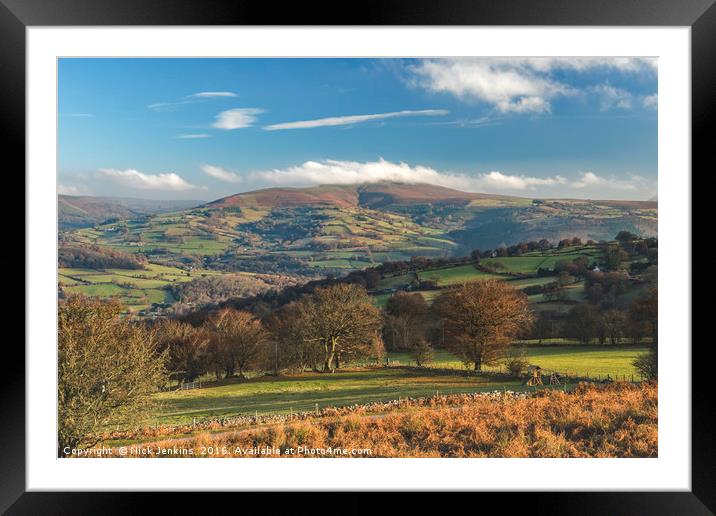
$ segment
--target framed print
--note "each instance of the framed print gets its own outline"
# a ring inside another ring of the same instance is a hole
[[[7,379],[5,441],[3,505],[12,514],[46,512],[82,497],[80,512],[129,508],[123,491],[527,491],[525,504],[556,496],[562,512],[713,512],[713,423],[703,347],[692,346],[691,170],[713,164],[705,133],[713,112],[715,7],[709,1],[608,3],[545,2],[536,13],[532,2],[511,1],[490,8],[464,3],[367,6],[349,20],[336,20],[304,6],[274,13],[252,4],[178,2],[169,7],[110,2],[2,2],[5,139],[25,170],[27,262],[26,349]]]

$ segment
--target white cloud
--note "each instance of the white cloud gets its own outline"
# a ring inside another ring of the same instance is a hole
[[[201,139],[208,138],[212,137],[208,134],[204,133],[198,133],[196,134],[181,134],[176,137],[179,139]]]
[[[409,183],[427,183],[465,191],[533,197],[564,197],[637,199],[644,197],[640,192],[654,192],[657,183],[637,175],[620,178],[600,176],[593,172],[579,172],[577,176],[572,178],[556,175],[541,177],[492,171],[484,173],[472,173],[441,171],[430,167],[380,160],[369,162],[342,161],[338,160],[310,161],[291,167],[252,172],[245,175],[244,179],[253,184],[291,186],[301,186],[321,184],[354,184],[390,181]]]
[[[209,91],[205,92],[200,92],[183,97],[179,100],[175,101],[153,103],[146,106],[151,110],[160,111],[171,110],[179,106],[201,102],[203,102],[214,99],[239,97],[237,94],[229,91]]]
[[[256,115],[263,113],[263,110],[255,108],[237,108],[221,112],[217,115],[212,127],[226,130],[230,130],[249,127],[253,126],[257,119]]]
[[[497,171],[493,171],[479,176],[479,181],[487,187],[498,189],[523,190],[533,189],[538,186],[550,186],[567,183],[567,179],[560,176],[556,176],[544,178],[531,177],[520,175],[508,175]]]
[[[607,111],[615,108],[622,109],[631,109],[633,99],[631,93],[625,90],[612,86],[607,83],[591,86],[589,90],[598,97],[601,111]]]
[[[528,67],[541,72],[550,72],[554,70],[571,70],[582,72],[599,69],[614,70],[624,73],[638,73],[642,72],[651,73],[656,71],[658,67],[658,59],[646,57],[530,57],[526,58],[497,58],[502,61],[517,66]]]
[[[622,179],[611,177],[609,178],[598,175],[591,171],[581,171],[577,180],[571,182],[571,186],[577,189],[596,188],[614,190],[627,190],[632,191],[646,189],[650,188],[650,182],[645,178],[634,174],[627,179]]]
[[[225,182],[237,183],[242,181],[242,177],[235,173],[224,169],[220,167],[206,164],[201,167],[202,171],[206,174],[210,176]]]
[[[271,131],[275,130],[298,129],[314,128],[319,127],[347,125],[382,119],[411,116],[440,116],[448,114],[448,110],[436,109],[429,109],[427,110],[407,110],[375,114],[356,115],[331,117],[311,120],[282,123],[265,126],[264,129]]]
[[[654,93],[649,95],[644,96],[641,100],[643,107],[656,109],[658,106],[658,94]]]
[[[85,195],[89,194],[88,188],[82,185],[69,185],[58,182],[57,189],[58,194],[63,195]]]
[[[86,113],[62,113],[61,112],[60,117],[73,118],[92,118],[94,114]]]
[[[405,163],[394,163],[381,159],[374,162],[361,162],[330,160],[320,162],[309,161],[297,166],[249,173],[250,180],[283,185],[329,184],[350,184],[389,181],[412,183],[427,183],[469,191],[488,191],[492,192],[513,191],[529,191],[539,186],[548,186],[566,183],[566,179],[559,176],[540,178],[518,175],[509,175],[497,172],[472,175],[463,173],[443,172],[424,166],[411,166]]]
[[[500,113],[542,113],[551,111],[551,101],[559,97],[571,96],[578,93],[577,89],[554,78],[552,72],[559,70],[570,70],[576,72],[584,72],[597,69],[613,70],[623,73],[654,73],[658,65],[656,59],[648,58],[448,58],[422,60],[416,65],[407,67],[411,83],[433,92],[448,93],[462,99],[485,103]]]
[[[450,93],[462,99],[488,103],[501,113],[516,112],[544,112],[550,109],[549,100],[557,96],[570,94],[570,87],[538,74],[529,68],[516,66],[503,60],[485,59],[437,59],[421,61],[417,66],[409,68],[415,77],[416,84],[434,92]]]
[[[205,92],[201,92],[190,95],[189,98],[212,98],[233,97],[237,97],[239,96],[235,93],[227,91],[209,91]]]
[[[100,175],[122,186],[134,189],[151,190],[186,191],[186,190],[205,189],[204,187],[191,184],[175,173],[171,172],[170,173],[148,174],[132,169],[120,170],[109,168],[104,168],[99,170]]]

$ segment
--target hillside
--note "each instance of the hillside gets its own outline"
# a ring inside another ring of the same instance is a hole
[[[110,219],[126,219],[169,211],[182,210],[202,204],[202,201],[190,200],[154,200],[127,198],[58,195],[58,223],[60,231],[92,226]]]
[[[360,185],[325,185],[307,188],[272,188],[236,194],[194,208],[151,214],[135,215],[139,208],[122,206],[129,214],[117,220],[65,234],[67,243],[104,246],[126,252],[147,254],[150,260],[175,266],[181,264],[218,270],[290,274],[301,276],[345,272],[388,261],[409,259],[414,256],[439,256],[464,255],[476,248],[484,249],[545,238],[553,242],[576,235],[584,240],[610,240],[621,229],[647,236],[657,235],[657,203],[632,201],[542,200],[464,192],[433,185],[384,182]],[[92,213],[92,203],[84,202],[83,211]],[[170,209],[169,205],[156,205],[154,209]]]

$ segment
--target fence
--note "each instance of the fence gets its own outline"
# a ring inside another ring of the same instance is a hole
[[[190,390],[197,389],[201,388],[202,384],[201,380],[196,380],[198,381],[189,382],[185,382],[181,383],[177,390]]]

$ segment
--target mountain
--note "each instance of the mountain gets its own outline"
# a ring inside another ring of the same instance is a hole
[[[272,188],[236,194],[185,210],[151,214],[141,219],[134,218],[70,232],[67,241],[77,244],[105,245],[121,251],[147,254],[153,261],[235,271],[305,275],[336,273],[385,261],[409,259],[414,256],[464,255],[476,248],[484,250],[525,241],[545,239],[555,242],[564,238],[577,236],[585,240],[611,240],[621,229],[647,236],[655,236],[657,231],[657,203],[645,201],[613,201],[562,199],[534,199],[466,192],[434,185],[383,182],[357,185],[326,185],[304,188]]]
[[[430,184],[412,184],[389,182],[352,185],[324,185],[302,188],[271,188],[236,194],[208,203],[207,206],[216,208],[231,207],[264,208],[291,207],[306,205],[325,205],[330,206],[378,208],[396,205],[404,205],[417,203],[434,204],[452,204],[465,205],[477,200],[516,200],[521,198],[466,192]]]
[[[203,201],[185,200],[152,200],[128,198],[58,195],[58,224],[60,230],[66,230],[92,226],[110,219],[127,219],[164,212],[182,210],[200,205]]]

